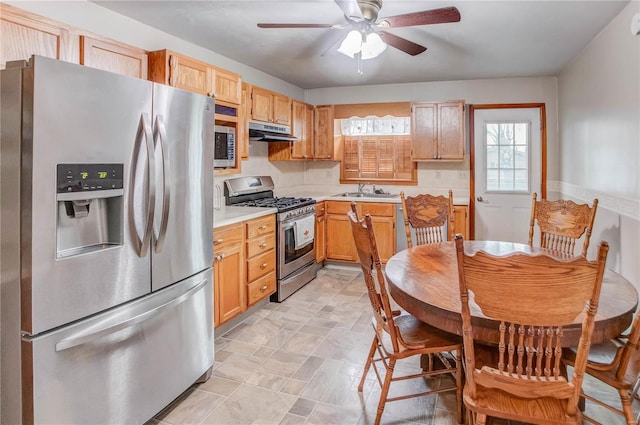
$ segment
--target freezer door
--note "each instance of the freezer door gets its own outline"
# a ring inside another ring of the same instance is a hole
[[[141,254],[136,242],[148,220],[144,215],[150,194],[146,189],[149,167],[147,138],[151,137],[152,83],[79,65],[35,56],[32,68],[23,69],[23,117],[22,140],[6,141],[22,159],[22,169],[17,169],[13,181],[21,187],[20,221],[15,223],[15,228],[21,228],[21,252],[22,330],[33,335],[104,310],[150,293],[150,255]],[[122,164],[124,185],[121,195],[114,196],[113,201],[91,200],[85,217],[68,218],[64,202],[57,199],[57,168],[58,164]],[[87,234],[98,240],[103,237],[120,243],[98,245],[93,251],[60,254],[60,245],[82,245]],[[134,157],[141,159],[137,178],[131,179],[131,170]],[[62,241],[61,236],[75,234],[78,238]],[[141,150],[134,154],[136,140]]]
[[[213,154],[214,132],[214,99],[171,87],[157,84],[154,87],[154,138],[156,158],[156,201],[152,250],[152,291],[160,289],[211,266],[213,259],[212,229],[213,225]]]
[[[30,365],[33,370],[23,374],[24,411],[33,415],[34,423],[79,424],[143,424],[189,387],[213,366],[212,271],[208,269],[192,278],[98,316],[27,341],[23,343],[23,365]]]

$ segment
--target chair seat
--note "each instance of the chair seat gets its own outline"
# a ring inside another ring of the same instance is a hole
[[[468,394],[469,388],[465,385],[463,393],[464,404],[477,413],[497,417],[499,412],[503,413],[499,416],[508,419],[526,423],[541,424],[580,424],[582,420],[581,412],[577,409],[575,417],[566,416],[566,400],[560,400],[548,397],[525,399],[511,395],[504,391],[476,386],[476,398],[472,399]]]
[[[617,368],[613,367],[609,370],[597,370],[589,366],[599,366],[606,366],[613,362],[616,352],[621,344],[613,340],[600,344],[591,346],[586,367],[586,372],[590,375],[611,386],[617,389],[631,390],[635,384],[637,379],[632,376],[625,376],[621,381],[616,379]],[[573,347],[563,350],[563,361],[570,366],[574,366],[576,354],[576,347]]]
[[[410,314],[403,313],[393,319],[399,330],[399,339],[401,343],[400,351],[397,356],[402,357],[406,354],[415,355],[417,349],[423,353],[450,351],[461,349],[462,342],[461,338],[440,330],[421,321],[414,316]],[[379,330],[378,335],[383,345],[384,350],[388,353],[394,352],[388,333],[383,330]],[[374,318],[372,322],[374,327],[378,326]]]

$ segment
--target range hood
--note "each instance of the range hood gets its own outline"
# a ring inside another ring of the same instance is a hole
[[[298,141],[297,138],[290,135],[290,126],[282,126],[270,124],[254,122],[249,122],[249,140],[252,141],[278,142],[287,141]]]

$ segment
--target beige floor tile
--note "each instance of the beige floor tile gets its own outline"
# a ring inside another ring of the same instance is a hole
[[[243,384],[210,413],[202,423],[207,424],[229,425],[240,424],[258,424],[271,425],[280,423],[291,407],[292,403],[286,399],[278,392],[248,385]]]
[[[295,395],[299,395],[308,383],[304,381],[297,379],[287,378],[280,389],[280,391],[288,394]]]
[[[275,374],[288,377],[292,377],[295,373],[306,360],[308,356],[282,350],[278,350],[270,357],[264,361],[260,368],[261,371]]]
[[[241,384],[239,382],[213,375],[206,383],[199,384],[197,388],[201,390],[210,392],[221,395],[226,396],[230,395]]]
[[[225,397],[208,392],[195,389],[191,389],[177,400],[156,418],[164,422],[170,424],[180,425],[185,424],[201,424],[210,413],[218,406],[224,402]]]
[[[306,417],[303,417],[291,414],[286,414],[285,416],[279,424],[280,425],[303,425],[306,423],[307,419]]]
[[[264,359],[242,354],[234,353],[226,359],[222,364],[213,371],[213,375],[229,379],[240,382],[244,382],[261,364]]]

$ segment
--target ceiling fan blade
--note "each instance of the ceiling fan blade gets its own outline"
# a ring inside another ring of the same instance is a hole
[[[360,21],[363,19],[362,12],[358,3],[357,0],[334,0],[342,10],[345,16],[349,20],[354,21],[352,20]]]
[[[459,22],[461,19],[460,13],[456,7],[447,7],[443,8],[388,17],[383,18],[382,21],[388,23],[388,26],[392,28],[423,25],[444,23]]]
[[[385,43],[406,53],[412,56],[415,56],[427,50],[427,48],[401,37],[395,35],[385,31],[378,31],[382,38]]]
[[[259,23],[256,25],[260,28],[335,28],[339,28],[342,26],[330,24],[308,24],[300,23],[302,24],[288,23]]]

